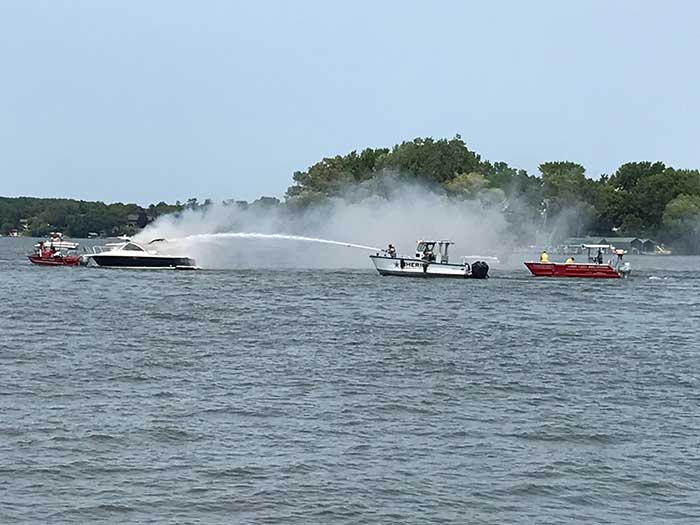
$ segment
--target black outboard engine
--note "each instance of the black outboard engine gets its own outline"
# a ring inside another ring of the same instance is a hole
[[[476,279],[484,279],[488,278],[489,267],[487,263],[483,261],[475,261],[471,266],[471,272],[470,277]]]

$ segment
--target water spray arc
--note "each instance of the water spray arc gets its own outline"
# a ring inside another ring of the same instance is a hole
[[[224,233],[200,234],[189,235],[183,238],[169,239],[173,242],[180,241],[208,241],[228,239],[256,239],[283,240],[305,242],[310,242],[361,249],[378,252],[379,248],[358,244],[332,240],[310,237],[296,235],[278,234],[267,234],[248,232],[226,232]]]

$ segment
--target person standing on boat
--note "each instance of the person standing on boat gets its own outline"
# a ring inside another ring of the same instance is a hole
[[[573,264],[575,262],[575,258],[571,256],[565,261],[565,264]]]
[[[614,253],[616,253],[616,258],[614,262],[614,266],[616,270],[617,269],[620,268],[623,264],[623,256],[625,252],[622,250],[618,250]]]
[[[540,255],[540,263],[548,263],[549,261],[548,252],[545,250],[544,249]]]
[[[389,244],[387,249],[387,253],[390,257],[395,258],[396,256],[396,250],[393,244]]]
[[[599,247],[598,250],[595,260],[595,262],[598,264],[602,264],[603,262],[603,254],[601,249]]]

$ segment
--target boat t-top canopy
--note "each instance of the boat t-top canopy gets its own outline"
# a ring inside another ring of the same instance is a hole
[[[422,239],[417,241],[417,243],[436,244],[446,244],[451,245],[449,244],[454,244],[454,242],[450,240],[424,240]]]
[[[449,260],[448,251],[449,246],[454,243],[449,240],[420,240],[417,242],[416,253],[416,258],[418,258],[434,262],[447,264]],[[433,249],[437,244],[437,253],[433,253]]]
[[[591,249],[610,249],[612,246],[609,244],[581,244],[582,248]]]

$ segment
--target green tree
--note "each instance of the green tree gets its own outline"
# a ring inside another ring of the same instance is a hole
[[[573,235],[581,235],[593,221],[596,214],[595,207],[596,194],[598,193],[595,181],[585,178],[585,168],[580,164],[567,161],[541,163],[539,168],[542,178],[545,214],[547,221],[547,229],[551,230],[555,239]]]
[[[386,169],[392,169],[402,173],[417,176],[442,183],[448,182],[460,174],[480,171],[481,163],[479,155],[469,150],[460,136],[456,135],[452,140],[434,140],[430,138],[418,138],[395,146],[389,154],[382,156],[376,166],[379,170]]]
[[[621,165],[609,180],[610,185],[618,190],[632,192],[640,181],[652,176],[662,173],[665,169],[664,163],[660,162],[646,162],[629,162]]]
[[[640,180],[631,194],[631,202],[635,207],[634,213],[641,219],[646,230],[652,232],[657,231],[662,224],[662,217],[668,203],[681,194],[690,195],[700,195],[700,173],[696,170],[676,170],[672,168],[666,168],[663,172],[652,175]]]
[[[673,199],[667,204],[663,214],[663,223],[666,229],[665,234],[666,239],[672,242],[675,248],[686,253],[696,253],[700,252],[700,195],[691,195],[681,194]]]
[[[540,164],[539,169],[542,176],[544,196],[553,201],[557,201],[562,208],[583,195],[588,180],[585,176],[585,169],[582,165],[572,162],[547,162]]]
[[[294,185],[288,188],[286,197],[297,202],[317,203],[324,197],[342,196],[357,183],[370,183],[367,187],[383,188],[381,184],[372,184],[372,181],[393,173],[405,180],[419,179],[431,183],[447,184],[461,174],[481,173],[481,162],[479,156],[467,148],[458,134],[455,138],[448,140],[435,140],[431,138],[419,138],[396,145],[391,150],[384,148],[363,150],[359,155],[355,150],[348,155],[325,158],[304,171],[296,171],[293,176]]]
[[[471,199],[477,197],[479,193],[487,187],[487,180],[481,173],[475,172],[463,173],[458,175],[445,183],[444,186],[449,193],[453,195]]]

